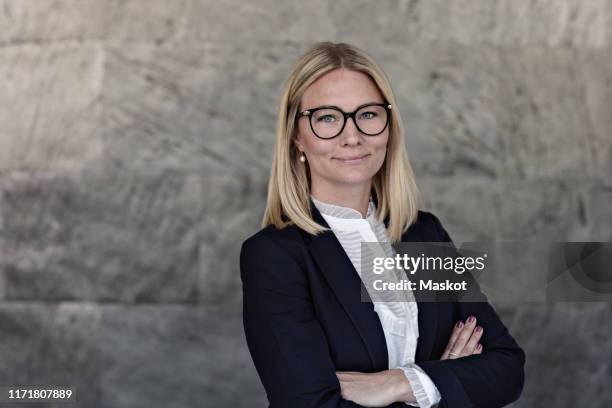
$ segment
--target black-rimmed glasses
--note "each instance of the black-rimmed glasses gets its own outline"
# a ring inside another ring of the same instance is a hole
[[[302,111],[298,115],[298,119],[304,116],[308,116],[311,129],[316,136],[322,139],[330,139],[339,135],[343,130],[346,124],[348,118],[352,118],[354,123],[359,131],[368,136],[375,136],[381,134],[386,128],[389,122],[391,111],[391,105],[387,103],[369,103],[360,106],[352,112],[346,112],[335,106],[322,106],[315,108]]]

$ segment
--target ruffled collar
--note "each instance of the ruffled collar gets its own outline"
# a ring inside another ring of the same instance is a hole
[[[317,208],[324,215],[338,218],[351,219],[364,219],[361,213],[353,208],[340,206],[335,204],[327,203],[318,200],[311,195],[310,197]],[[376,206],[373,201],[372,196],[370,196],[368,207],[367,217],[365,219],[371,219],[375,218]]]

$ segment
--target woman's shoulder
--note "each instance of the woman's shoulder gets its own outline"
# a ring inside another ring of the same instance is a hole
[[[425,210],[419,210],[417,216],[416,223],[421,223],[422,225],[431,226],[436,226],[441,223],[438,217],[432,212]]]
[[[243,282],[254,282],[262,279],[267,282],[298,282],[302,283],[306,280],[304,259],[305,245],[295,225],[288,225],[281,229],[273,225],[268,225],[245,239],[242,244],[240,251],[240,271]]]
[[[304,246],[304,241],[298,227],[293,224],[286,225],[284,228],[277,228],[274,224],[270,224],[249,236],[243,241],[242,246],[243,250],[245,247],[260,248],[264,247],[269,248],[277,248],[280,250],[284,250],[297,255],[299,248]]]
[[[415,222],[411,224],[407,232],[410,233],[417,232],[422,237],[424,241],[436,242],[437,241],[448,241],[448,234],[444,228],[439,218],[432,212],[424,210],[419,210]]]

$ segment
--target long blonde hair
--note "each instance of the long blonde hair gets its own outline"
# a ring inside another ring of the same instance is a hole
[[[372,181],[377,200],[377,209],[376,216],[382,223],[389,214],[388,234],[392,242],[399,242],[403,233],[416,219],[420,203],[420,195],[405,147],[403,127],[399,111],[387,76],[370,55],[353,46],[345,43],[318,42],[298,60],[285,84],[278,111],[275,148],[268,186],[267,203],[261,226],[263,228],[271,224],[280,229],[292,223],[311,234],[315,235],[328,229],[313,220],[309,204],[310,190],[310,177],[308,163],[299,162],[299,152],[294,142],[296,118],[303,94],[310,85],[325,74],[339,68],[344,68],[364,73],[372,79],[388,103],[392,105],[387,154],[384,162]]]

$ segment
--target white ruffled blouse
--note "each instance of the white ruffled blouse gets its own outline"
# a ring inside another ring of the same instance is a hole
[[[389,294],[385,292],[370,295],[374,305],[374,309],[380,319],[386,340],[389,360],[389,369],[398,368],[403,370],[411,386],[417,402],[405,404],[422,407],[436,407],[441,398],[440,393],[430,378],[414,361],[418,336],[418,311],[417,304],[411,291],[407,290]],[[313,202],[334,233],[361,278],[361,242],[377,243],[384,256],[395,257],[395,251],[391,245],[385,225],[376,219],[376,207],[371,197],[369,202],[367,217],[363,219],[360,212],[354,209],[322,202],[311,196]],[[365,288],[372,288],[367,283]],[[402,277],[398,273],[397,280]]]

